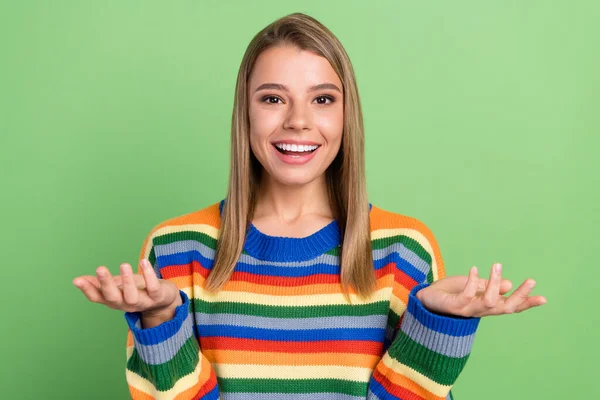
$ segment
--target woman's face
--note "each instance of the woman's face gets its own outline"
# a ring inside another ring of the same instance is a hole
[[[341,144],[343,128],[343,94],[342,83],[329,63],[326,59],[311,52],[305,51],[292,46],[274,47],[262,52],[256,61],[248,83],[250,131],[250,143],[252,151],[263,167],[263,179],[265,171],[273,179],[285,185],[300,185],[308,183],[322,176],[337,154]]]

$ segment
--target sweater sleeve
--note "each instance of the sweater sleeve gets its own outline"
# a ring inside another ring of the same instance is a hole
[[[141,324],[141,312],[125,312],[125,319],[128,326],[126,351],[127,355],[126,370],[126,378],[132,399],[198,399],[211,400],[219,398],[219,389],[214,371],[209,361],[202,353],[195,332],[195,319],[191,300],[186,291],[194,289],[179,287],[180,281],[175,281],[178,285],[182,304],[176,308],[174,318],[154,327],[144,329]],[[162,278],[155,253],[153,232],[145,239],[139,259],[147,258],[153,266],[157,277]],[[141,272],[138,266],[138,274]]]
[[[395,331],[393,340],[374,370],[369,382],[367,400],[397,399],[410,400],[433,399],[438,400],[453,399],[451,389],[463,369],[470,354],[475,334],[480,318],[468,318],[457,316],[446,316],[429,312],[416,297],[416,293],[423,288],[429,286],[432,282],[445,276],[444,267],[438,245],[433,235],[425,225],[421,224],[415,238],[426,252],[423,258],[430,262],[426,280],[413,286],[408,295],[408,303]]]

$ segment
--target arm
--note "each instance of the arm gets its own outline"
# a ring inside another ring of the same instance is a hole
[[[179,287],[180,291],[181,304],[175,308],[173,318],[165,321],[144,319],[143,326],[141,313],[125,313],[125,318],[128,325],[126,377],[132,399],[171,399],[176,397],[180,399],[218,399],[219,391],[214,371],[209,361],[202,353],[194,333],[195,320],[191,300],[191,288]],[[154,229],[144,242],[139,259],[146,258],[151,263],[157,276],[162,278],[154,250],[153,239]],[[189,288],[190,297],[186,292]]]
[[[417,292],[435,280],[445,277],[444,265],[438,245],[431,231],[422,223],[415,221],[415,227],[406,233],[413,252],[429,266],[424,281],[413,286],[409,293],[405,312],[401,314],[399,322],[396,326],[394,339],[376,367],[369,383],[368,399],[452,399],[450,390],[464,367],[471,350],[476,330],[480,319],[438,315],[429,311],[424,307],[416,296]]]

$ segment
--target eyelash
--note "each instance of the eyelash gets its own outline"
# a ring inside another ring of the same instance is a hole
[[[333,103],[336,101],[334,97],[327,95],[322,95],[317,97],[316,98],[316,99],[323,98],[330,100],[330,102],[329,104]],[[264,102],[268,99],[275,98],[282,100],[277,96],[272,95],[268,95],[261,98],[262,102]],[[273,103],[267,102],[267,104],[275,105],[278,103]],[[322,103],[318,105],[327,105],[327,103],[324,104]]]

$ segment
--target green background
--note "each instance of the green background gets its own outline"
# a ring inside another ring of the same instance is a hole
[[[483,318],[471,357],[453,390],[458,400],[598,398],[598,268],[599,180],[600,6],[594,1],[456,1],[452,2],[366,1],[4,1],[0,3],[0,128],[3,273],[0,388],[4,399],[124,399],[129,397],[124,374],[126,326],[122,313],[90,302],[70,283],[75,276],[94,273],[96,266],[105,265],[115,274],[121,262],[135,263],[145,234],[160,221],[208,206],[224,197],[229,167],[229,132],[236,73],[245,49],[253,35],[275,19],[295,11],[306,12],[328,26],[344,44],[355,67],[365,116],[368,190],[371,202],[382,208],[419,218],[433,230],[440,244],[449,275],[464,274],[475,264],[486,278],[493,262],[504,263],[504,276],[517,285],[530,276],[538,282],[533,294],[546,295],[548,304],[520,314]]]

